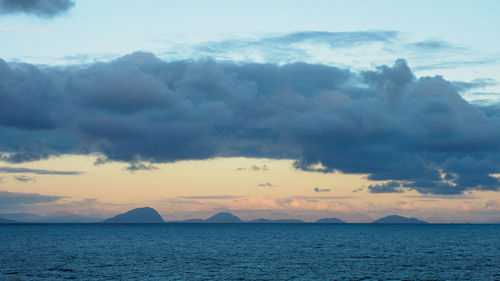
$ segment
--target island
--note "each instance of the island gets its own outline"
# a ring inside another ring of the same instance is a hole
[[[269,219],[261,218],[255,220],[247,221],[247,223],[267,224],[267,223],[271,224],[275,223],[282,224],[290,224],[305,223],[304,221],[296,219]]]
[[[371,223],[376,224],[427,224],[427,222],[418,219],[413,217],[409,218],[397,215],[390,215],[376,220]]]
[[[163,223],[165,222],[158,212],[152,208],[148,207],[138,208],[134,209],[122,214],[117,215],[111,218],[102,221],[102,223]]]
[[[228,212],[220,212],[206,219],[192,218],[194,219],[165,221],[155,209],[148,207],[144,207],[131,210],[125,213],[117,215],[101,222],[104,223],[122,223],[126,224],[139,223],[175,223],[186,224],[193,223],[204,224],[208,223],[231,224],[249,223],[254,224],[306,224],[312,222],[307,222],[297,219],[271,219],[261,218],[253,220],[244,221],[235,215]],[[372,224],[428,224],[425,221],[411,217],[412,218],[396,215],[390,215],[373,221]],[[337,218],[332,217],[330,218],[321,218],[311,223],[318,224],[347,224],[347,222]],[[8,223],[9,220],[3,222],[0,218],[0,223]],[[14,220],[10,223],[17,223]]]
[[[346,222],[337,218],[323,218],[314,222],[314,223],[323,224],[345,224]]]
[[[0,224],[11,224],[20,223],[14,220],[12,220],[1,218],[0,219]]]
[[[234,215],[230,213],[226,212],[222,212],[217,214],[216,214],[209,218],[204,221],[207,223],[240,223],[242,222],[241,219]]]

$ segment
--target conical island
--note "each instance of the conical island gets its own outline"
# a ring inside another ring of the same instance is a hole
[[[125,213],[117,215],[111,218],[104,220],[103,223],[163,223],[165,222],[158,212],[152,208],[148,207],[143,207],[145,208],[140,208],[134,209]]]

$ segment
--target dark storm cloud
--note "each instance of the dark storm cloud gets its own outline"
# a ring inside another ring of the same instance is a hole
[[[0,191],[0,208],[11,208],[28,204],[51,203],[60,200],[66,197],[60,196],[52,196],[44,195],[33,193],[17,193],[4,191]]]
[[[25,168],[7,167],[0,167],[0,174],[3,173],[27,173],[43,175],[79,175],[83,173],[84,172],[74,171],[56,171],[52,170],[34,169]]]
[[[85,66],[43,67],[28,64],[0,62],[0,157],[5,161],[16,162],[29,161],[67,153],[102,155],[103,161],[125,161],[131,163],[155,163],[218,157],[263,157],[279,159],[295,159],[295,168],[312,171],[367,174],[369,179],[399,183],[402,188],[412,189],[425,194],[460,194],[467,190],[498,190],[500,186],[498,179],[489,175],[500,173],[500,121],[497,108],[471,105],[457,94],[457,82],[450,83],[439,76],[416,78],[404,60],[397,60],[393,66],[383,66],[359,73],[326,65],[295,63],[281,66],[270,64],[219,62],[207,59],[165,62],[148,53],[135,53],[107,63],[98,63]]]
[[[39,17],[46,18],[51,18],[67,11],[74,6],[74,1],[68,0],[0,0],[0,15],[5,14],[11,14],[20,13],[31,14]]]

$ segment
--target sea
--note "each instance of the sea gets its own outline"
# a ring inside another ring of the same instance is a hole
[[[500,225],[444,224],[412,225],[336,224],[120,224],[21,224],[17,225],[0,225],[0,280],[256,280],[500,280]]]

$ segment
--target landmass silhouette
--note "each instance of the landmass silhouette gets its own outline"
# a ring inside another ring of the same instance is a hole
[[[37,220],[24,221],[20,219],[16,220],[8,219],[0,217],[0,224],[39,223],[95,223],[97,222],[110,224],[117,223],[129,224],[152,223],[220,223],[230,224],[243,223],[266,224],[305,224],[309,223],[322,224],[344,224],[349,223],[337,218],[322,218],[312,222],[307,222],[297,219],[272,219],[262,218],[245,221],[234,215],[228,212],[220,212],[206,219],[199,219],[175,220],[165,221],[157,211],[150,207],[143,207],[134,209],[101,221],[97,220],[91,221],[90,217],[79,216],[74,214],[50,218],[39,217]],[[391,215],[375,220],[370,223],[377,224],[429,224],[425,221],[411,217],[410,218],[398,215]],[[36,216],[31,214],[22,214],[26,217],[27,215]]]
[[[152,208],[148,207],[138,208],[134,209],[122,214],[117,215],[108,219],[104,220],[103,223],[163,223],[165,222],[158,212]]]
[[[220,212],[222,213],[218,213],[209,218],[204,221],[207,223],[241,223],[242,221],[236,216],[230,213],[226,212]]]
[[[427,224],[427,222],[412,217],[410,218],[405,217],[397,215],[390,215],[376,220],[371,223],[378,224]]]
[[[228,212],[220,212],[206,219],[194,219],[170,221],[164,221],[157,211],[150,207],[146,207],[132,210],[105,220],[102,223],[225,223],[229,224],[242,223],[260,223],[264,224],[269,223],[289,223],[293,224],[298,223],[308,223],[301,220],[295,219],[281,219],[275,220],[263,218],[254,220],[244,221],[235,215]],[[384,217],[374,221],[371,223],[386,224],[425,224],[428,222],[414,218],[409,218],[397,215],[393,215]],[[346,222],[337,218],[323,218],[312,222],[319,224],[345,224]]]
[[[315,223],[330,224],[341,224],[346,223],[346,222],[337,218],[321,218],[323,219],[316,220]]]
[[[8,224],[15,223],[19,223],[18,221],[12,220],[1,218],[0,219],[0,224]]]

